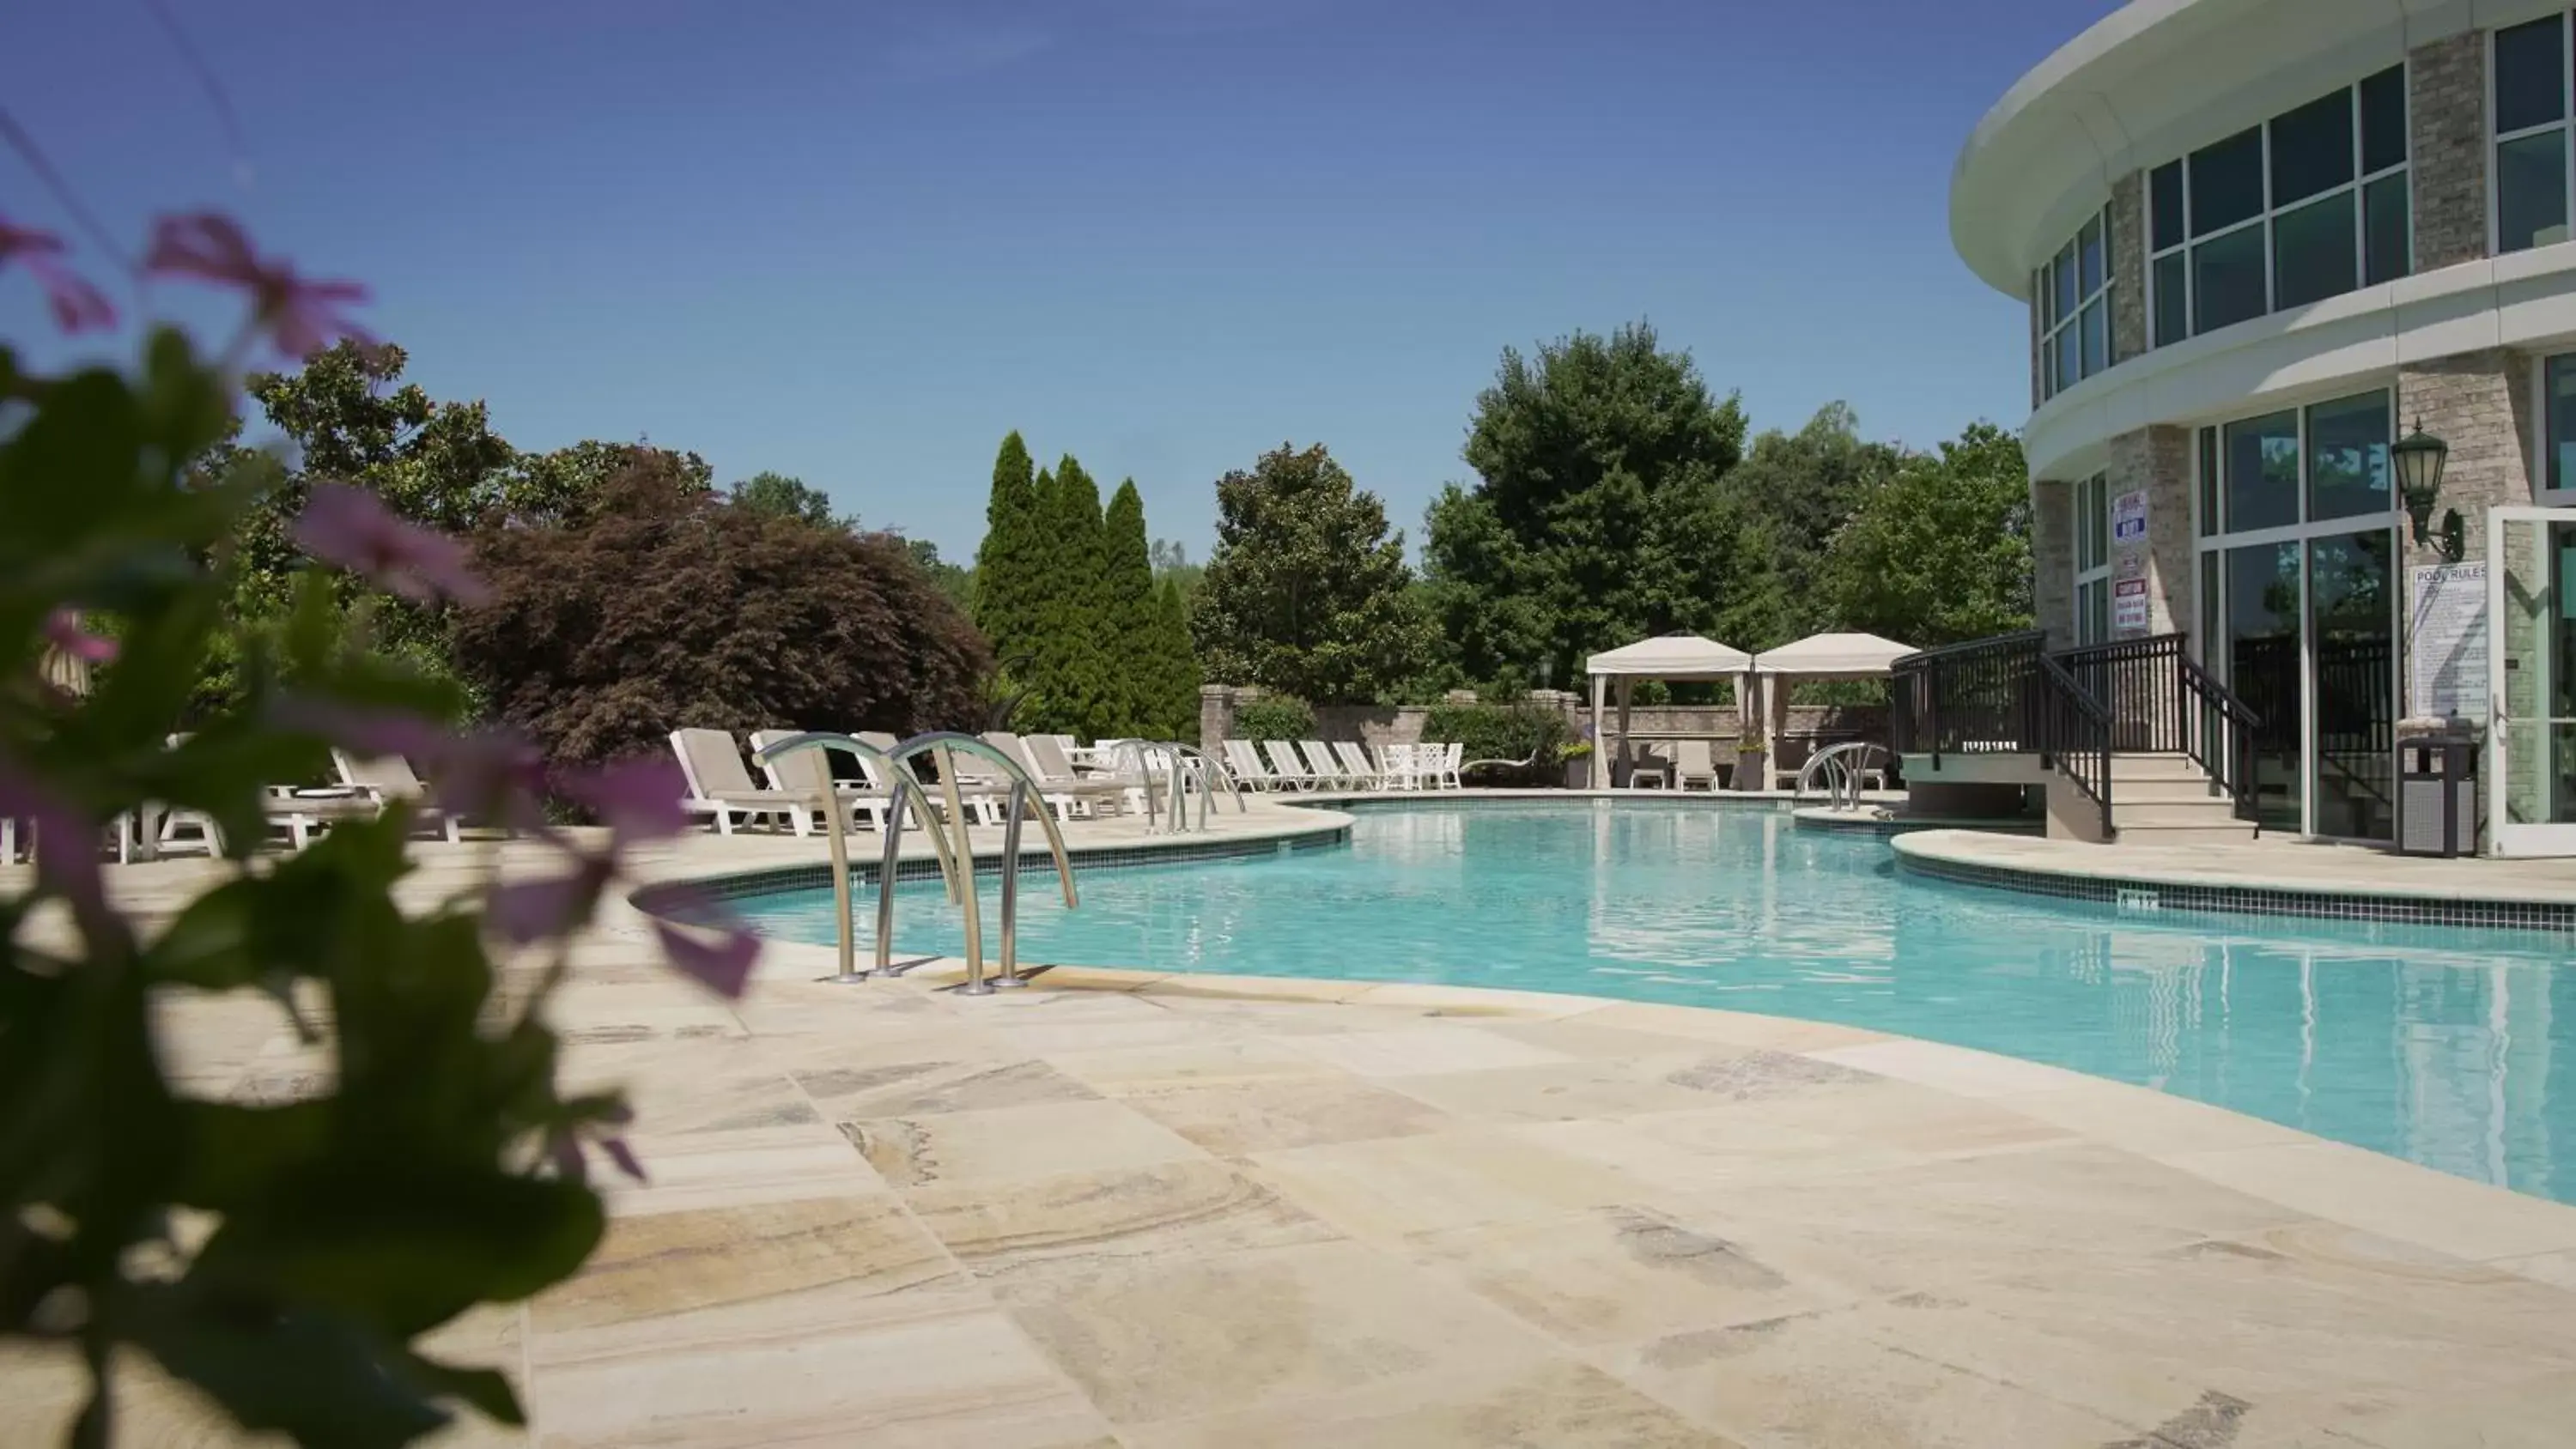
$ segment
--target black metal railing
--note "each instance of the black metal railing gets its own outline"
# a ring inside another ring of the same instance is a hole
[[[2257,741],[2263,718],[2186,655],[2180,658],[2177,679],[2189,703],[2189,717],[2193,726],[2186,737],[2185,752],[2209,774],[2219,791],[2229,798],[2235,818],[2254,823],[2259,836],[2260,816],[2257,789]]]
[[[2193,728],[2177,665],[2187,657],[2187,636],[2169,634],[2060,651],[2051,656],[2109,712],[2114,750],[2129,753],[2188,753]]]
[[[2187,756],[2207,772],[2238,818],[2259,823],[2258,752],[2271,746],[2265,715],[2190,658],[2187,637],[2177,633],[2049,653],[2035,630],[1909,655],[1893,666],[1894,735],[1900,753],[1941,754],[2016,751],[2040,754],[2050,767],[2064,770],[2102,810],[2109,829],[2112,754],[2161,753]]]
[[[1891,725],[1897,752],[1930,756],[1935,767],[1944,754],[2035,752],[2041,748],[2034,679],[2045,648],[2045,634],[2034,630],[1947,646],[1902,657],[1891,666]]]
[[[2043,763],[2062,772],[2098,806],[2102,840],[2112,838],[2112,760],[2118,724],[2113,710],[2080,676],[2064,667],[2056,656],[2041,654],[2037,663],[2035,697],[2038,703]]]

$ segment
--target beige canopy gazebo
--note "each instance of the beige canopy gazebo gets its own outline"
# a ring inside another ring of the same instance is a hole
[[[1752,662],[1755,688],[1765,735],[1775,741],[1786,733],[1788,692],[1773,681],[1887,678],[1896,659],[1917,652],[1913,647],[1867,633],[1836,632],[1815,634],[1756,656]],[[1787,772],[1778,767],[1779,754],[1775,744],[1772,755],[1774,778]]]
[[[1634,683],[1640,678],[1687,682],[1727,680],[1750,672],[1754,658],[1739,649],[1691,634],[1677,634],[1646,639],[1589,657],[1586,665],[1591,684],[1591,718],[1598,735],[1611,682],[1617,681],[1618,720],[1615,752],[1596,739],[1597,778],[1601,783],[1616,785],[1615,763],[1626,760]]]

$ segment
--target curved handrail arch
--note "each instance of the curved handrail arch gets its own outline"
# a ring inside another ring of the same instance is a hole
[[[956,840],[956,858],[948,863],[950,891],[963,910],[969,979],[960,990],[969,995],[989,994],[996,984],[984,980],[980,912],[974,889],[974,863],[953,757],[961,751],[998,766],[1009,783],[1002,865],[1000,985],[1024,985],[1016,969],[1016,905],[1019,838],[1027,800],[1042,793],[1042,787],[1026,767],[1000,748],[977,737],[953,731],[931,731],[901,742],[886,757],[899,766],[924,753],[936,753],[941,767],[943,794]],[[1067,909],[1078,907],[1078,895],[1069,858],[1060,832],[1050,812],[1041,806],[1036,815],[1046,835]]]

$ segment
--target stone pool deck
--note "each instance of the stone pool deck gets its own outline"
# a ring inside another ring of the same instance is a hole
[[[611,1236],[583,1275],[530,1304],[482,1313],[442,1335],[448,1356],[508,1368],[535,1416],[528,1436],[468,1424],[443,1443],[572,1446],[932,1445],[976,1449],[1220,1446],[2120,1446],[2125,1449],[2563,1445],[2576,1414],[2576,1212],[2179,1099],[2032,1064],[1844,1027],[1722,1012],[1454,988],[1054,970],[1020,993],[955,996],[953,962],[851,987],[819,985],[828,948],[774,944],[747,999],[725,1004],[658,967],[641,916],[619,904],[581,941],[559,1012],[572,1077],[630,1089],[649,1186],[615,1185]],[[296,1093],[322,1066],[258,1002],[224,1001],[173,1013],[174,1065],[197,1089],[262,1099]],[[0,1359],[0,1444],[54,1442],[75,1406],[64,1367],[15,1350]],[[655,855],[652,875],[679,877],[820,859],[821,841],[691,838]],[[225,1443],[184,1396],[133,1372],[124,1443]],[[203,866],[174,863],[115,871],[115,889],[144,909],[173,904]],[[422,891],[469,880],[477,847],[422,846]]]
[[[2187,845],[2101,844],[1964,830],[1936,830],[1907,833],[1893,843],[1901,858],[2071,880],[2106,879],[2209,889],[2274,890],[2329,896],[2399,898],[2576,908],[2576,859],[2411,857],[2372,847],[2307,842],[2273,835],[2241,843],[2196,843]]]

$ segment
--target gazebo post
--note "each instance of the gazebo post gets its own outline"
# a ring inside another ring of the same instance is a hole
[[[1609,676],[1596,672],[1591,675],[1591,710],[1588,721],[1593,739],[1593,755],[1590,776],[1593,789],[1609,789],[1609,758],[1606,752],[1605,709]]]
[[[1623,765],[1629,758],[1627,749],[1630,731],[1634,676],[1621,675],[1618,687],[1618,749],[1616,759]],[[1613,775],[1613,788],[1621,787]]]

